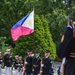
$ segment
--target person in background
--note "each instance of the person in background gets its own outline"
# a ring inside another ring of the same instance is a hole
[[[50,75],[54,75],[54,70],[52,66],[50,69]]]
[[[12,61],[13,63],[12,57],[10,51],[10,49],[8,49],[7,48],[6,53],[4,56],[4,61],[5,71],[5,75],[12,75]]]
[[[60,75],[61,74],[60,69],[61,66],[59,66],[57,72],[58,75]]]
[[[13,63],[15,70],[15,75],[19,75],[19,70],[18,72],[19,67],[18,63],[19,65],[19,56],[17,55],[16,54],[15,59]]]
[[[19,75],[22,75],[23,69],[23,63],[22,58],[23,57],[19,56],[19,68],[18,72],[19,70]]]
[[[45,52],[45,56],[42,60],[42,64],[41,65],[43,69],[42,70],[42,75],[50,75],[50,73],[49,72],[52,65],[52,62],[50,56],[49,58],[50,53],[47,49]]]
[[[26,66],[24,66],[26,73],[26,75],[31,75],[32,71],[32,62],[33,58],[32,55],[32,51],[28,49],[27,52],[28,56],[24,58],[26,59],[25,60],[24,63],[25,61],[24,65]]]
[[[38,75],[40,71],[40,65],[41,59],[39,55],[40,55],[39,51],[36,51],[35,54],[34,59],[33,57],[32,66],[33,64],[32,69],[33,75]]]

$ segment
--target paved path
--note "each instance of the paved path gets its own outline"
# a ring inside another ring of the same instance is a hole
[[[58,75],[57,72],[58,68],[61,64],[61,62],[54,62],[53,65],[54,71],[54,75]]]
[[[61,64],[61,62],[53,62],[54,74],[55,75],[57,75],[57,72],[58,68]],[[2,75],[5,75],[5,70],[3,68],[2,73]],[[12,74],[13,72],[13,75],[15,75],[15,71],[13,70]]]
[[[2,75],[5,75],[5,71],[6,70],[2,69]],[[15,75],[15,71],[13,71],[13,75]]]

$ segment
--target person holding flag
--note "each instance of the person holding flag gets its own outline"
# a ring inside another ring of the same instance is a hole
[[[33,75],[38,75],[40,71],[40,66],[41,60],[39,51],[37,51],[36,50],[35,55],[32,61],[32,69]]]
[[[6,50],[6,54],[5,54],[3,59],[4,59],[5,72],[5,75],[12,75],[12,62],[13,60],[11,54],[10,49],[8,49]]]
[[[24,66],[24,67],[26,71],[26,75],[31,75],[32,71],[32,63],[33,57],[32,56],[32,52],[29,48],[27,51],[27,55],[29,56],[25,57],[25,62],[24,60],[25,63],[23,64],[27,66]],[[24,74],[23,73],[23,75],[24,75]]]

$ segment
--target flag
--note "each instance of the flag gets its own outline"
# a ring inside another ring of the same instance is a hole
[[[19,40],[17,39],[21,36],[24,36],[29,35],[34,32],[34,11],[31,12],[31,13],[27,15],[19,21],[11,28],[10,33],[11,31],[12,40],[14,41]]]

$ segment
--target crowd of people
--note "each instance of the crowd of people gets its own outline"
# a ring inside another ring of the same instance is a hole
[[[17,55],[15,55],[15,59],[13,59],[11,54],[10,49],[7,49],[4,56],[3,57],[0,51],[0,75],[2,75],[2,65],[4,65],[5,71],[5,75],[12,75],[12,71],[14,68],[15,74],[16,75],[53,75],[52,63],[52,59],[50,57],[50,53],[47,49],[47,51],[45,51],[43,59],[42,57],[41,59],[40,55],[39,51],[36,51],[34,55],[34,57],[31,50],[28,50],[27,53],[27,57],[26,55],[23,61],[23,58],[21,56]]]

